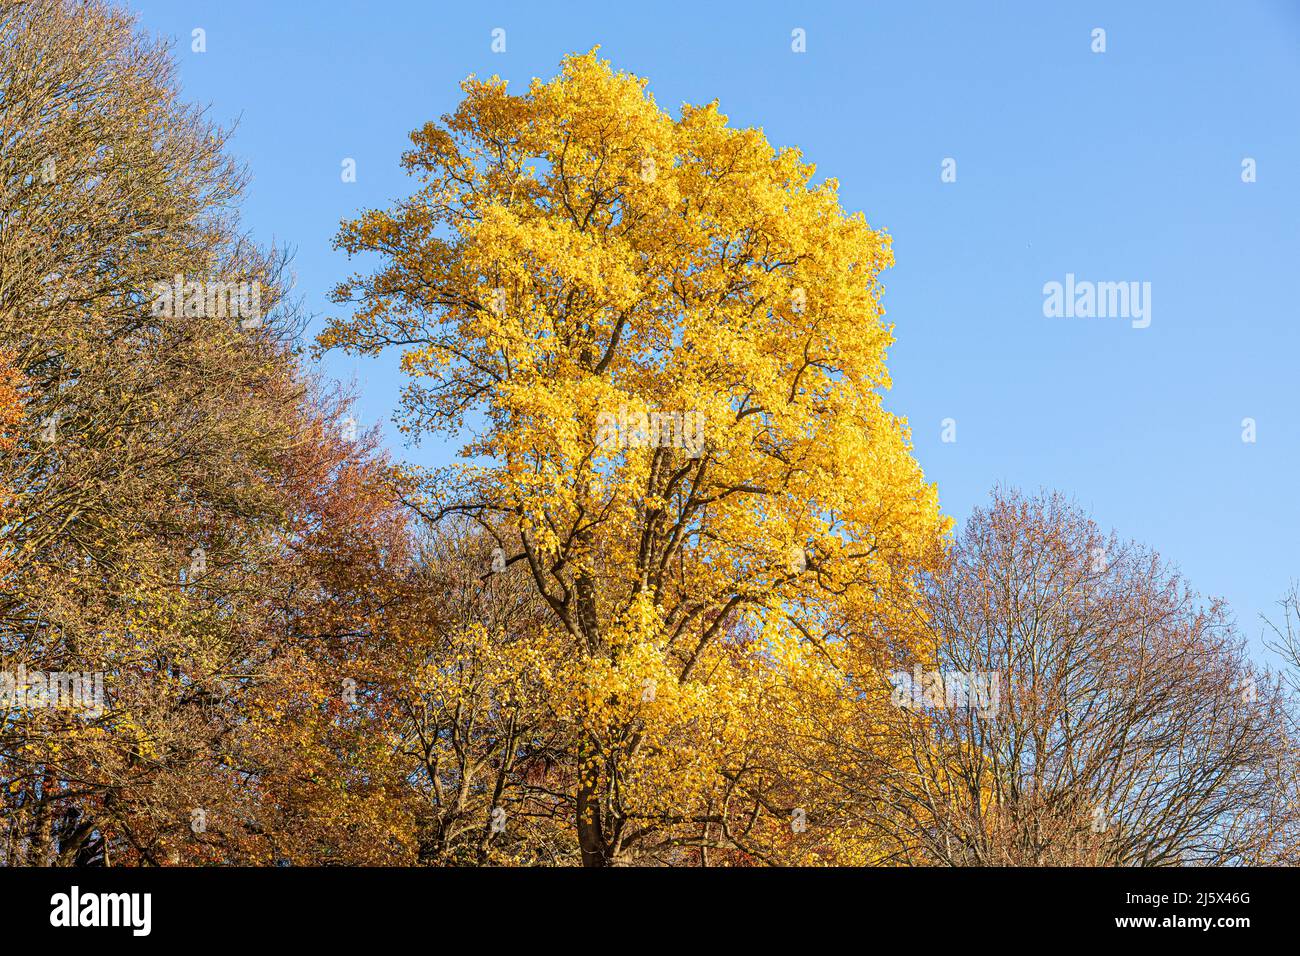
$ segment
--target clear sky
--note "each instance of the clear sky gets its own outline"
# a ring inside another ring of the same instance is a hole
[[[1105,526],[1152,546],[1178,565],[1200,591],[1226,597],[1250,638],[1300,570],[1300,384],[1297,291],[1300,266],[1300,2],[1121,2],[567,3],[437,3],[426,0],[129,0],[147,30],[173,38],[185,93],[222,122],[240,121],[232,148],[251,168],[245,221],[255,238],[296,248],[297,289],[317,329],[334,308],[326,294],[350,267],[329,245],[341,217],[406,196],[413,188],[397,165],[408,131],[454,108],[464,76],[497,74],[517,85],[555,74],[563,54],[599,46],[615,67],[646,76],[661,107],[718,99],[734,125],[761,126],[775,145],[798,145],[822,175],[840,179],[842,203],[893,235],[897,265],[885,274],[887,314],[896,327],[889,406],[910,419],[918,457],[948,513],[962,521],[996,483],[1067,491]],[[1150,283],[1149,327],[1125,318],[1046,317],[1044,284],[1075,281]],[[358,382],[362,425],[382,422],[397,454],[424,463],[449,460],[454,450],[436,444],[404,449],[389,421],[400,385],[393,362],[326,361],[327,373]],[[357,182],[341,182],[343,159],[356,159]],[[193,29],[206,31],[206,53],[192,52]],[[505,53],[492,52],[493,29],[505,29]],[[806,53],[791,50],[794,29],[805,30]],[[955,160],[956,182],[941,181],[945,158]],[[1105,53],[1093,52],[1095,28],[1105,29]],[[1245,418],[1255,420],[1255,442],[1242,441]],[[956,441],[943,441],[943,421],[954,418]],[[1255,182],[1243,182],[1243,160],[1254,159]]]

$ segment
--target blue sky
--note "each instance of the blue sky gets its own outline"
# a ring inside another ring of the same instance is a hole
[[[412,191],[397,164],[409,130],[454,108],[464,76],[497,74],[517,85],[555,74],[562,55],[598,45],[615,66],[647,77],[661,107],[718,99],[734,125],[762,126],[773,144],[799,146],[821,175],[839,178],[843,204],[893,235],[897,265],[884,275],[888,316],[896,326],[889,405],[912,422],[916,452],[947,513],[962,521],[997,483],[1069,492],[1103,524],[1160,550],[1203,592],[1226,597],[1250,638],[1300,569],[1300,401],[1297,287],[1300,269],[1300,3],[1289,0],[1232,3],[692,3],[456,4],[392,0],[271,3],[264,0],[130,0],[145,29],[173,38],[185,95],[238,127],[232,148],[251,168],[244,220],[255,238],[296,248],[297,289],[317,329],[333,309],[327,291],[350,267],[329,245],[340,219]],[[1069,273],[1079,280],[1151,283],[1150,326],[1136,329],[1127,318],[1045,318],[1043,286]],[[362,425],[389,421],[400,385],[393,362],[336,358],[324,363],[332,376],[358,379]],[[454,450],[435,444],[403,449],[390,422],[385,431],[399,455],[425,463],[449,460]],[[340,163],[355,158],[357,182],[341,182]],[[491,52],[492,30],[505,29],[506,53]],[[206,53],[191,51],[193,29],[206,30]],[[1093,29],[1106,30],[1106,52],[1093,53]],[[940,181],[946,158],[956,160],[956,182]],[[956,419],[956,442],[941,440],[945,418]],[[1255,160],[1256,182],[1241,181],[1244,158]],[[1255,419],[1256,442],[1242,442],[1244,418]],[[806,32],[806,53],[790,49],[795,28]]]

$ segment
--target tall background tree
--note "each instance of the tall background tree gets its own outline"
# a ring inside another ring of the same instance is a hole
[[[339,441],[337,417],[343,409],[302,373],[293,348],[299,325],[284,298],[283,256],[260,250],[241,233],[235,209],[245,176],[225,152],[225,133],[181,101],[168,49],[135,30],[131,17],[99,2],[2,0],[0,21],[0,345],[22,384],[24,412],[0,454],[0,487],[7,489],[3,527],[4,590],[0,595],[0,670],[7,674],[102,674],[104,706],[93,710],[9,700],[0,720],[0,767],[7,827],[4,856],[13,863],[267,861],[290,854],[262,819],[276,801],[258,798],[303,755],[282,712],[300,698],[298,717],[318,719],[328,694],[338,720],[356,720],[356,708],[340,709],[341,688],[316,679],[328,656],[308,647],[329,604],[319,572],[305,589],[309,518],[356,520],[357,543],[338,560],[355,559],[373,539],[365,512],[322,503],[321,495],[351,495],[357,483],[338,474],[381,467],[371,447]],[[369,838],[346,843],[342,851],[370,858],[401,842]],[[231,287],[253,309],[232,314]],[[178,275],[183,295],[160,297]],[[343,773],[327,787],[346,789]]]

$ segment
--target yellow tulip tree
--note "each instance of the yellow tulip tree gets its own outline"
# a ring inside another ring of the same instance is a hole
[[[410,436],[466,437],[457,466],[411,474],[410,501],[432,519],[469,515],[497,540],[494,571],[526,574],[568,652],[540,668],[550,708],[572,734],[570,802],[583,863],[597,865],[694,853],[780,855],[778,830],[795,845],[816,827],[819,811],[803,791],[816,772],[784,773],[776,719],[816,725],[817,712],[791,714],[791,689],[810,686],[809,708],[842,686],[846,648],[887,643],[891,619],[937,553],[948,526],[911,452],[906,422],[881,407],[892,328],[884,322],[878,273],[893,262],[889,237],[840,207],[835,179],[818,182],[797,149],[773,149],[760,130],[731,128],[716,104],[683,106],[677,119],[658,107],[640,78],[614,71],[593,52],[566,58],[559,76],[514,96],[502,80],[469,78],[456,113],[414,132],[403,164],[422,184],[409,200],[344,223],[336,243],[349,254],[378,259],[340,285],[334,295],[352,314],[331,320],[318,345],[365,355],[400,348],[406,383],[399,424]]]

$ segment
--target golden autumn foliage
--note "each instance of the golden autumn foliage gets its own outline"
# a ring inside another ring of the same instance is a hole
[[[888,237],[839,207],[835,181],[818,182],[796,149],[773,149],[758,130],[732,129],[715,104],[683,107],[677,119],[659,109],[642,80],[613,71],[593,53],[566,59],[559,77],[514,96],[500,80],[468,80],[457,112],[415,132],[404,164],[423,184],[410,200],[344,224],[337,243],[350,254],[378,253],[382,264],[341,284],[336,297],[356,307],[321,334],[319,345],[367,354],[398,346],[407,375],[403,425],[411,434],[476,432],[463,449],[467,464],[439,474],[411,476],[411,498],[432,518],[468,515],[498,540],[504,567],[523,567],[569,650],[547,676],[550,705],[575,735],[577,774],[568,795],[585,861],[611,863],[650,847],[740,847],[739,819],[777,812],[784,827],[792,807],[769,801],[773,701],[794,682],[836,682],[837,655],[853,643],[881,641],[882,626],[935,555],[947,525],[909,450],[906,424],[881,406],[891,328],[884,322],[878,273],[893,261]]]

